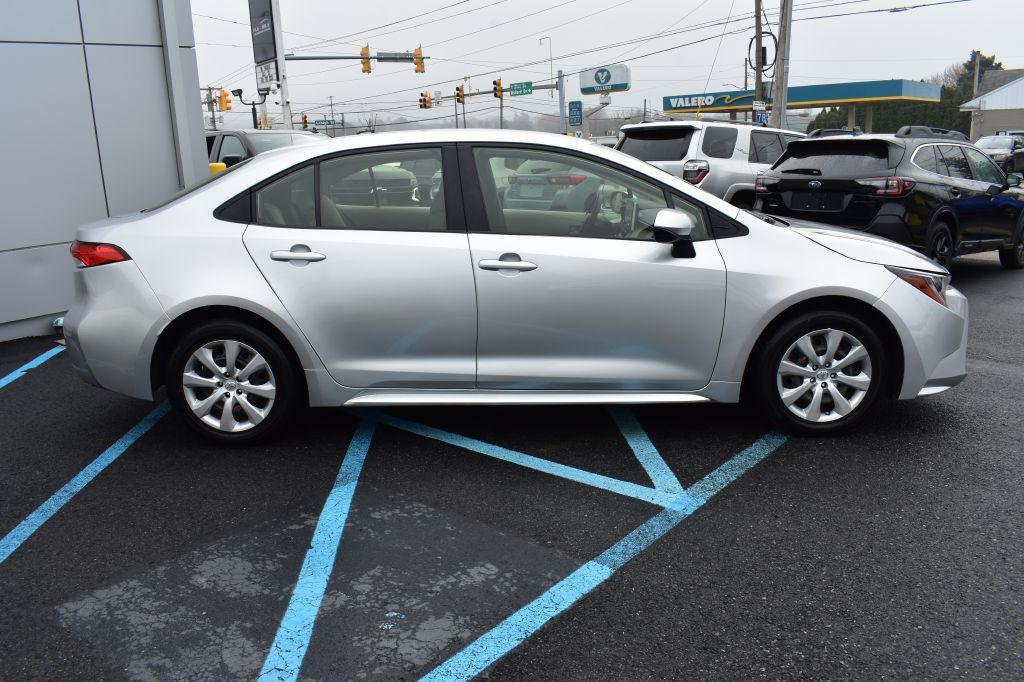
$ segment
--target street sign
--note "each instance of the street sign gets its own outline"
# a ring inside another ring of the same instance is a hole
[[[755,122],[759,124],[768,124],[768,111],[754,111]]]
[[[511,83],[509,87],[509,92],[510,96],[530,95],[533,91],[533,85],[532,81]]]
[[[278,65],[276,60],[272,60],[256,64],[255,70],[256,74],[257,88],[258,92],[263,93],[270,92],[276,85],[278,81]]]
[[[582,126],[583,120],[583,102],[578,100],[568,102],[568,117],[570,126]]]
[[[766,111],[766,102],[764,101],[756,100],[752,102],[753,111]]]
[[[326,126],[335,124],[335,119],[322,119],[313,121],[313,124],[319,126]]]
[[[598,94],[630,90],[630,73],[628,65],[622,64],[612,64],[614,65],[602,66],[582,71],[579,75],[580,83],[580,90],[582,94]]]

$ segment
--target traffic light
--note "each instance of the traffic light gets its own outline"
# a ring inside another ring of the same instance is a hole
[[[502,83],[501,79],[497,79],[493,81],[493,96],[496,98],[503,99],[503,94]]]
[[[455,94],[456,102],[461,104],[465,104],[464,85],[458,85],[455,90]]]
[[[302,129],[307,129],[308,127],[308,119],[307,115],[304,111],[301,115],[301,125]]]
[[[369,45],[365,45],[360,49],[361,63],[361,69],[363,73],[370,74],[372,69],[371,66]]]
[[[416,73],[425,73],[425,68],[424,61],[421,47],[418,47],[413,50],[413,55],[414,69]]]
[[[428,91],[424,91],[420,93],[419,104],[419,108],[424,109],[430,109],[432,105],[431,99]]]
[[[232,109],[231,103],[232,99],[227,91],[221,88],[218,95],[217,105],[219,111],[226,111]]]

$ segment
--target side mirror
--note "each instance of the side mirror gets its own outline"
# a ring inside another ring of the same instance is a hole
[[[672,256],[678,258],[692,258],[696,256],[692,235],[697,226],[692,216],[685,212],[673,209],[661,209],[656,216],[652,228],[656,242],[672,244]]]
[[[993,184],[988,187],[986,191],[988,195],[993,197],[997,196],[1003,192],[1008,186]]]
[[[209,162],[210,173],[215,174],[226,170],[227,166],[224,162]]]
[[[1015,173],[1007,174],[1007,187],[1018,187],[1022,184],[1022,179],[1021,175]]]
[[[243,158],[239,155],[223,155],[222,160],[226,167],[230,167],[240,162]]]

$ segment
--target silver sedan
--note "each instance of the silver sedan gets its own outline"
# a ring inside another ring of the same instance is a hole
[[[64,325],[74,369],[85,381],[148,401],[161,387],[194,428],[221,442],[246,442],[265,438],[301,406],[738,402],[742,396],[793,432],[824,433],[857,425],[879,403],[937,393],[958,384],[965,375],[968,304],[942,267],[905,247],[861,233],[762,217],[736,208],[661,170],[616,151],[558,135],[488,130],[447,130],[338,138],[326,144],[276,150],[245,161],[151,210],[80,227],[75,245],[77,297]],[[441,167],[438,191],[410,197],[406,170],[426,161]]]

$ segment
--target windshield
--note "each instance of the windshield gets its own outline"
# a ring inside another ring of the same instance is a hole
[[[250,162],[252,159],[250,158],[233,165],[222,171],[208,175],[195,184],[180,190],[172,195],[162,202],[152,207],[144,209],[140,212],[151,212],[162,208],[187,195],[197,190],[222,179],[230,173]]]
[[[1013,138],[1006,136],[991,136],[989,137],[983,137],[976,142],[976,146],[982,149],[1012,149]]]
[[[889,152],[888,145],[881,141],[852,141],[827,141],[793,142],[772,168],[782,174],[836,177],[865,177],[865,174],[889,171]]]
[[[619,150],[643,161],[675,161],[682,160],[687,153],[694,128],[687,126],[667,126],[624,130],[624,137],[620,145]]]
[[[313,135],[281,133],[255,133],[247,136],[254,150],[254,153],[259,154],[274,149],[290,146],[315,143],[319,140]]]

